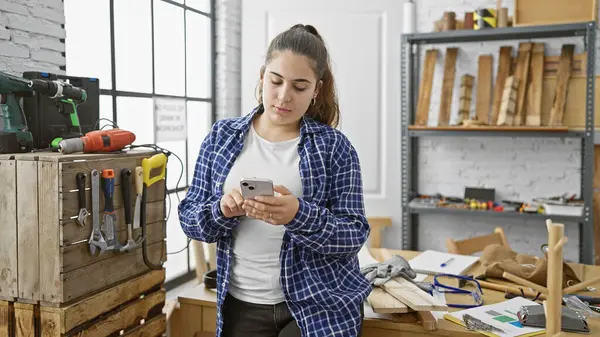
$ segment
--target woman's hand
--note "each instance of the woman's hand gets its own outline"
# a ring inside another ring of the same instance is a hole
[[[243,209],[245,210],[248,217],[259,219],[274,225],[283,225],[288,223],[295,217],[299,207],[299,200],[288,189],[280,185],[274,186],[274,191],[282,195],[278,196],[258,196],[253,199],[255,200],[244,200]]]
[[[244,201],[239,189],[235,188],[231,192],[226,194],[221,197],[220,203],[220,207],[223,214],[226,218],[231,218],[246,215],[246,211],[242,208]]]

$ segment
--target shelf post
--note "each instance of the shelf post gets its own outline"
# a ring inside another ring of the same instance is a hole
[[[411,249],[412,225],[410,219],[409,207],[410,175],[410,165],[409,156],[410,149],[408,131],[408,125],[412,123],[411,119],[412,109],[411,99],[412,87],[412,82],[410,74],[411,61],[413,57],[412,45],[408,40],[406,35],[402,35],[401,46],[401,105],[401,172],[402,228],[402,249],[406,250]]]
[[[583,218],[583,222],[580,228],[581,247],[580,256],[581,263],[590,264],[594,264],[594,232],[593,209],[593,186],[594,164],[594,143],[595,111],[595,79],[596,23],[592,21],[587,24],[587,29],[585,37],[585,43],[587,55],[586,84],[586,92],[585,133],[582,142],[582,150],[581,196],[584,201]]]

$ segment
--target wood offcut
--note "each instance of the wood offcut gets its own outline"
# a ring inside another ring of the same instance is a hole
[[[489,115],[491,103],[492,83],[492,73],[493,59],[492,55],[480,55],[478,61],[477,93],[476,94],[476,120],[484,124],[489,124]]]
[[[438,118],[438,125],[443,126],[449,125],[451,111],[453,88],[454,88],[456,64],[458,48],[447,48],[446,52],[443,78],[441,94],[439,115]]]
[[[416,115],[416,125],[425,125],[427,124],[430,106],[431,94],[433,82],[435,66],[438,54],[438,49],[428,49],[426,52],[419,92],[419,96]]]
[[[559,68],[557,78],[557,84],[550,116],[549,126],[562,126],[563,124],[566,103],[568,91],[568,85],[571,74],[571,68],[574,50],[574,44],[570,44],[562,46]]]
[[[520,126],[524,124],[524,118],[525,98],[527,90],[527,86],[530,66],[531,54],[533,43],[520,43],[519,45],[516,68],[514,74],[515,79],[517,79],[519,84],[517,96],[517,104],[512,125],[516,126]]]
[[[459,107],[458,112],[459,118],[458,123],[459,125],[463,123],[463,121],[469,120],[470,116],[471,103],[472,99],[472,91],[474,80],[474,76],[466,74],[461,77],[460,91],[459,102]]]
[[[498,121],[498,117],[502,100],[506,79],[510,75],[512,60],[512,46],[504,46],[500,48],[499,55],[496,79],[493,96],[493,100],[492,111],[490,121],[490,125],[496,125]]]
[[[534,43],[532,50],[532,54],[531,58],[530,67],[529,86],[528,84],[526,99],[527,97],[527,106],[525,120],[525,124],[528,126],[541,126],[541,111],[543,86],[544,64],[544,43]]]
[[[517,103],[517,96],[519,84],[519,80],[513,76],[509,76],[506,80],[501,102],[497,125],[504,126],[512,126],[513,124]]]

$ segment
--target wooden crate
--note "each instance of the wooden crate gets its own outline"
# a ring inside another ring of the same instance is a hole
[[[28,336],[51,337],[67,337],[76,336],[80,337],[131,336],[161,336],[166,330],[166,318],[162,311],[165,303],[165,291],[162,287],[165,279],[165,269],[157,271],[150,271],[128,280],[122,282],[108,289],[71,304],[58,307],[49,307],[37,304],[15,304],[15,337]]]
[[[138,151],[120,154],[83,154],[65,155],[57,153],[32,153],[15,155],[17,184],[18,292],[18,301],[22,303],[57,305],[73,302],[90,294],[107,288],[121,281],[150,270],[143,262],[141,247],[129,253],[107,252],[100,256],[91,256],[88,242],[92,229],[91,215],[85,227],[79,226],[74,220],[79,212],[78,193],[75,176],[80,172],[90,173],[94,169],[100,171],[108,167],[115,171],[114,204],[117,216],[116,235],[121,244],[126,242],[127,234],[124,218],[120,174],[121,168],[129,168],[134,172],[136,166],[140,166],[143,158],[148,158],[154,153],[145,151]],[[147,237],[149,258],[156,263],[166,256],[165,231],[165,180],[151,186],[147,191]],[[91,214],[91,177],[86,180],[87,208]],[[100,219],[102,219],[104,204],[104,193],[100,192]],[[135,201],[135,188],[132,184],[132,208]],[[133,231],[136,238],[141,234],[141,228]]]
[[[17,243],[17,219],[16,200],[17,196],[16,189],[16,163],[13,157],[8,155],[0,155],[0,186],[2,186],[2,191],[0,194],[0,234],[0,274],[0,300],[14,300],[17,296],[18,292]],[[0,337],[4,336],[0,332]]]
[[[597,0],[576,0],[572,1],[556,0],[515,0],[513,26],[549,25],[582,22],[596,21],[597,17],[598,7]]]

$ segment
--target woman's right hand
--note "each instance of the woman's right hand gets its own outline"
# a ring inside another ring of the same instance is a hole
[[[227,218],[231,218],[246,215],[246,211],[242,208],[244,201],[240,191],[235,187],[230,193],[224,194],[221,198],[220,203],[220,207],[223,214]]]

